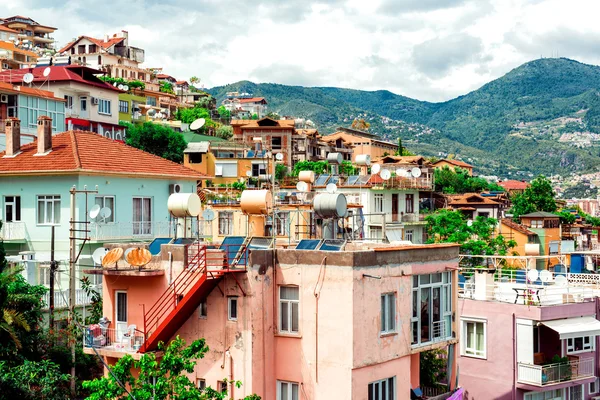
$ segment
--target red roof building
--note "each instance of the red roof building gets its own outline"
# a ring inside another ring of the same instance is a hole
[[[522,192],[530,186],[528,182],[516,180],[505,180],[503,181],[499,181],[498,184],[500,186],[508,192]]]

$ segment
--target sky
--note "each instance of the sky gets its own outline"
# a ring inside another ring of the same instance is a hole
[[[79,35],[99,37],[125,30],[129,32],[130,45],[146,49],[146,67],[162,67],[164,72],[182,80],[197,75],[206,88],[244,80],[306,86],[331,86],[367,90],[384,89],[419,100],[444,101],[476,89],[525,62],[542,57],[569,57],[585,63],[600,64],[600,52],[598,52],[600,1],[594,0],[257,0],[143,0],[90,2],[77,0],[0,0],[0,8],[6,16],[26,15],[40,23],[58,28],[54,35],[60,48]]]

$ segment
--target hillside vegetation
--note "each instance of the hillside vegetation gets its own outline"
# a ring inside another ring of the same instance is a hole
[[[209,90],[220,102],[228,91],[238,91],[266,97],[271,111],[313,120],[323,134],[333,132],[337,126],[349,126],[354,118],[364,118],[371,123],[371,131],[391,141],[400,136],[408,147],[425,155],[445,156],[451,154],[475,165],[480,173],[493,173],[505,176],[511,175],[560,174],[596,170],[600,165],[600,67],[584,64],[568,59],[539,59],[525,64],[472,92],[443,103],[423,102],[386,91],[365,91],[330,87],[312,88],[265,83],[260,84],[244,81]]]

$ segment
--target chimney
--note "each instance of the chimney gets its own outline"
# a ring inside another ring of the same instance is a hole
[[[9,118],[5,120],[6,151],[4,157],[15,157],[20,150],[20,120],[17,118]]]
[[[38,117],[37,130],[37,143],[38,149],[37,154],[42,155],[47,153],[52,150],[52,118],[45,116]]]
[[[108,42],[109,37],[107,33],[104,37],[104,42]]]

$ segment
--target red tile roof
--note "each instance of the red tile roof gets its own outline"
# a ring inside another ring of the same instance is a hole
[[[19,32],[15,30],[2,25],[0,25],[0,31],[3,31],[13,33],[17,33]]]
[[[98,46],[102,48],[107,49],[116,44],[121,42],[126,38],[120,37],[116,37],[114,36],[109,38],[106,42],[102,39],[93,38],[88,36],[80,36],[72,42],[71,42],[57,52],[62,53],[68,50],[81,40],[85,38]]]
[[[9,83],[5,83],[0,81],[0,92],[4,93],[25,94],[29,95],[29,96],[45,98],[64,102],[64,99],[56,97],[53,92],[42,90],[36,88],[32,88],[25,86],[19,86],[17,90],[14,85]]]
[[[136,176],[196,180],[206,177],[198,172],[178,164],[127,145],[104,137],[93,132],[75,131],[68,131],[52,136],[52,151],[43,156],[36,156],[37,150],[37,141],[23,145],[19,154],[15,157],[3,158],[4,152],[0,152],[0,176],[45,175],[75,174],[79,173],[109,175]]]
[[[473,166],[467,163],[454,159],[442,159],[444,160],[439,160],[432,164],[435,165],[442,162],[446,162],[453,165],[463,168],[473,169]]]
[[[43,76],[43,72],[48,67],[38,67],[31,69],[9,70],[0,72],[0,81],[11,83],[21,83],[23,76],[27,73],[31,73],[35,76],[33,82],[73,81],[109,90],[116,91],[121,93],[122,91],[100,80],[95,74],[103,74],[103,72],[90,68],[77,65],[69,65],[67,66],[54,66],[50,67],[50,73],[47,78]]]
[[[509,219],[502,219],[501,223],[511,229],[529,236],[536,235],[538,235],[536,233],[528,229],[523,225],[516,223],[513,221]]]
[[[247,103],[262,102],[266,103],[266,102],[265,98],[261,97],[255,97],[251,98],[243,98],[239,99],[240,103]]]
[[[508,180],[504,181],[499,181],[498,184],[500,186],[506,190],[524,190],[528,188],[529,187],[529,183],[516,180]]]
[[[463,193],[465,194],[447,195],[446,196],[449,200],[449,205],[453,207],[466,204],[471,205],[500,205],[500,203],[494,199],[487,197],[482,196],[476,193]]]

